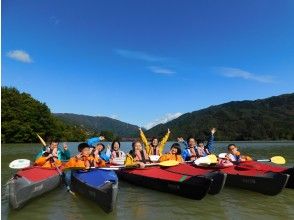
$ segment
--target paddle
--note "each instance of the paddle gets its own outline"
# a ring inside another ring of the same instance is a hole
[[[269,159],[259,159],[254,161],[263,162],[271,162],[277,164],[285,164],[286,162],[285,158],[281,156],[274,156]],[[227,153],[220,153],[218,156],[219,158],[224,159],[226,158]]]
[[[10,168],[15,169],[23,169],[29,167],[30,167],[31,163],[31,161],[27,159],[18,159],[13,161],[9,164],[9,166]]]
[[[212,154],[211,154],[207,156],[210,160],[211,163],[216,164],[217,163],[217,159],[216,155]]]
[[[138,168],[137,164],[135,165],[128,166],[122,165],[115,165],[108,167],[92,167],[89,169],[93,169],[110,170],[129,169],[132,168]],[[145,164],[145,167],[156,166],[161,166],[166,167],[175,166],[179,164],[179,162],[174,160],[167,160],[169,161],[165,161],[158,163]],[[63,170],[70,170],[72,169],[77,170],[84,169],[85,171],[85,167],[68,167]]]
[[[286,162],[285,158],[281,156],[274,156],[269,159],[259,159],[255,161],[262,162],[271,162],[277,164],[285,164]]]
[[[43,139],[42,137],[41,139],[41,136],[37,134],[37,136],[41,142],[44,147],[46,147],[46,143]]]
[[[211,161],[209,157],[207,156],[205,157],[201,157],[195,160],[194,163],[194,164],[198,166],[199,165],[210,165],[211,163]]]
[[[50,157],[51,163],[55,168],[59,174],[62,179],[63,179],[63,175],[59,168],[58,169],[58,165],[57,167],[53,158],[51,158]],[[75,193],[71,190],[69,185],[67,184],[65,180],[63,181],[66,187],[68,192],[74,196],[75,196]],[[42,137],[37,134],[37,136],[44,147],[46,147],[46,143],[43,139]]]

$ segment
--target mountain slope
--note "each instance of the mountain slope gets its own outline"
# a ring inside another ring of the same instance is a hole
[[[74,141],[78,141],[85,140],[87,136],[86,131],[77,127],[66,125],[52,115],[47,105],[35,99],[29,93],[21,93],[15,88],[5,87],[1,87],[1,118],[2,122],[1,127],[1,142],[6,143],[26,143],[39,142],[36,133],[38,133],[46,140],[53,138],[57,138],[61,140]]]
[[[76,114],[66,113],[55,113],[54,115],[66,123],[73,125],[77,125],[96,132],[106,131],[110,131],[117,135],[121,137],[136,137],[138,134],[138,126],[137,126],[123,122],[122,122],[118,120],[107,117],[93,116],[89,116]]]
[[[171,138],[175,138],[180,136],[187,137],[191,135],[200,138],[202,138],[207,135],[210,128],[215,126],[218,130],[217,135],[217,140],[272,140],[283,139],[294,140],[294,93],[293,93],[252,101],[236,101],[209,107],[205,109],[184,114],[178,118],[167,123],[158,125],[150,129],[146,133],[150,136],[157,136],[163,135],[167,128],[170,128],[172,132]]]

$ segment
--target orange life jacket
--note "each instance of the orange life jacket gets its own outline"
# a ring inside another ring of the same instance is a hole
[[[90,167],[91,157],[92,156],[83,156],[83,157],[79,159],[75,157],[70,158],[70,160],[65,164],[65,168],[83,168]]]
[[[50,159],[46,159],[46,157],[42,156],[35,161],[35,165],[40,166],[44,168],[52,168],[59,167],[63,164],[62,163],[60,160],[56,159],[55,159],[54,163],[53,160],[52,162],[50,157]]]
[[[159,160],[161,162],[171,160],[175,160],[179,162],[183,162],[184,161],[181,155],[177,155],[169,153],[162,155]]]
[[[89,158],[91,167],[106,167],[106,165],[105,161],[98,157],[94,157],[92,154]]]

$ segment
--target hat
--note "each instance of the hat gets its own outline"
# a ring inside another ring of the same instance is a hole
[[[85,148],[89,148],[90,146],[86,143],[80,143],[78,146],[78,151],[80,152]]]

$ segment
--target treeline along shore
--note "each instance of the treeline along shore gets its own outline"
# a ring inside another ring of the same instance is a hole
[[[294,93],[251,101],[236,101],[210,107],[200,110],[184,114],[178,118],[164,124],[160,124],[146,131],[147,137],[158,136],[163,136],[169,127],[171,131],[170,140],[174,140],[178,137],[182,137],[186,138],[189,136],[204,138],[211,127],[216,127],[218,130],[216,137],[216,141],[223,141],[280,140],[294,140]],[[65,113],[53,114],[46,104],[34,99],[30,94],[19,92],[16,88],[10,87],[1,87],[1,117],[2,121],[1,128],[1,139],[2,143],[33,143],[38,142],[36,132],[46,139],[56,138],[62,141],[83,141],[92,136],[105,136],[107,141],[111,141],[117,139],[124,141],[133,141],[139,137],[139,133],[138,126],[116,120],[108,117],[92,116]]]

